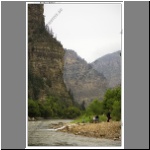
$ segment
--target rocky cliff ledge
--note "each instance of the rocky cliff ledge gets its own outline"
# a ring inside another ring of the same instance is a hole
[[[57,41],[57,40],[49,30],[49,29],[45,27],[44,18],[43,11],[44,13],[44,8],[43,4],[28,4],[28,97],[33,99],[44,100],[48,95],[51,96],[55,96],[59,97],[63,100],[69,105],[72,105],[72,101],[69,94],[68,93],[65,85],[63,79],[63,73],[62,75],[64,62],[63,63],[64,52],[65,54],[63,47],[60,42]]]

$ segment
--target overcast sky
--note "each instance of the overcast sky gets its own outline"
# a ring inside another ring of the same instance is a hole
[[[45,4],[44,7],[45,23],[49,25],[49,28],[53,30],[54,34],[57,38],[62,43],[63,47],[67,49],[71,49],[77,52],[78,55],[83,58],[88,62],[92,62],[98,58],[106,54],[120,50],[121,50],[121,4],[117,3],[119,4]]]

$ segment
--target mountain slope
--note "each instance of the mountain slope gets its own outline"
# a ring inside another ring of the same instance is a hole
[[[84,103],[82,102],[84,101],[87,106],[94,98],[102,99],[107,87],[107,81],[103,74],[99,73],[90,66],[92,65],[87,64],[87,62],[77,55],[74,51],[70,50],[66,50],[64,58],[64,80],[68,89],[72,94],[74,98],[74,100],[80,104]]]
[[[65,53],[63,48],[60,42],[58,42],[56,38],[54,38],[52,33],[45,27],[44,18],[43,12],[44,12],[43,4],[28,4],[28,98],[43,101],[45,100],[47,96],[56,96],[63,101],[68,106],[72,105],[72,100],[67,90],[63,80],[63,73],[62,75],[63,70],[64,60],[63,61],[64,53]]]
[[[106,78],[107,79],[109,83],[109,87],[114,87],[119,84],[121,83],[121,61],[120,52],[122,51],[118,51],[110,54],[108,54],[98,59],[92,63],[91,64],[91,65],[94,69],[100,73],[103,73]]]

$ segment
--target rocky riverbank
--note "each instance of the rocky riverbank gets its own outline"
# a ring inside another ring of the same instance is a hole
[[[64,132],[71,133],[72,133],[76,135],[80,135],[88,137],[100,138],[107,139],[117,140],[121,140],[121,122],[113,121],[108,122],[92,123],[64,123],[60,121],[61,122],[53,123],[49,124],[48,127],[50,129],[56,129],[54,130]],[[31,121],[39,120],[43,120],[43,118],[29,118],[28,116],[28,120]]]
[[[108,139],[104,138],[99,138],[84,136],[83,138],[83,135],[77,135],[67,132],[62,132],[60,129],[66,128],[66,126],[69,126],[69,128],[75,126],[83,126],[82,124],[78,124],[80,125],[69,123],[73,121],[74,120],[60,119],[49,119],[44,120],[28,121],[28,146],[76,146],[83,146],[90,147],[88,146],[94,147],[107,146],[111,147],[118,146],[116,147],[121,146],[121,141],[117,140]],[[87,124],[83,125],[86,126],[86,125]]]
[[[58,130],[59,131],[65,132],[72,133],[76,135],[81,135],[89,137],[101,138],[117,140],[121,140],[121,122],[111,121],[113,122],[109,122],[93,123],[74,123],[76,124],[71,123],[64,126],[66,127],[63,128]]]

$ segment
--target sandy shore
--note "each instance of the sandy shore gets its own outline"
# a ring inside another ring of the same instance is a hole
[[[60,129],[59,130],[59,131],[71,133],[78,135],[81,135],[89,137],[101,138],[117,140],[121,140],[121,122],[112,121],[110,122],[92,123],[73,123],[67,124],[64,128]]]

